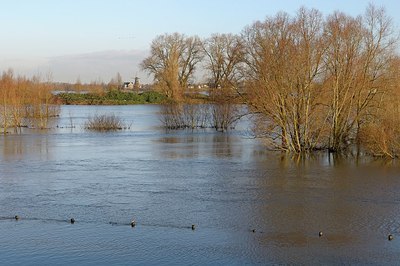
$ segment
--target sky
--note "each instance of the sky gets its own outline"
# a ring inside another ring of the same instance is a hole
[[[149,53],[151,42],[158,35],[177,32],[187,35],[197,35],[203,39],[214,33],[229,33],[238,34],[247,26],[258,20],[263,20],[268,16],[272,16],[281,11],[294,15],[300,7],[315,8],[327,15],[339,10],[353,16],[362,15],[369,3],[385,7],[388,14],[393,19],[396,29],[400,29],[400,0],[377,0],[373,1],[355,0],[280,0],[276,1],[266,0],[118,0],[0,0],[0,72],[12,68],[17,75],[50,77],[55,82],[76,82],[78,78],[83,82],[102,81],[107,82],[119,72],[125,81],[131,81],[136,75],[145,83],[151,82],[151,78],[144,72],[140,70],[139,64]]]

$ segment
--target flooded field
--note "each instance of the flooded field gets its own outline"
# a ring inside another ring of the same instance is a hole
[[[400,260],[400,167],[393,162],[337,157],[323,153],[300,159],[265,150],[258,140],[250,138],[247,121],[240,122],[235,130],[223,134],[212,130],[180,131],[166,131],[161,128],[158,105],[132,106],[63,106],[60,118],[54,121],[54,129],[43,131],[25,129],[24,134],[0,136],[0,265],[60,265],[64,264],[95,265],[150,264],[161,265],[194,264],[198,265],[211,264],[232,265],[255,264],[395,264]],[[129,130],[106,133],[85,131],[82,127],[89,115],[113,112],[132,126]],[[136,221],[136,227],[129,226],[132,219]],[[395,238],[389,242],[388,234]],[[72,217],[76,223],[69,223]]]

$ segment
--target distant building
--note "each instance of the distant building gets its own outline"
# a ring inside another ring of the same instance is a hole
[[[133,87],[136,91],[140,91],[138,90],[141,89],[140,79],[137,77],[135,77]]]
[[[139,92],[139,91],[142,87],[142,85],[140,83],[140,79],[137,77],[135,77],[134,82],[130,81],[131,82],[124,82],[122,88],[125,90],[134,90],[138,92]]]
[[[123,87],[123,89],[129,90],[133,90],[134,88],[134,83],[132,82],[124,82]]]

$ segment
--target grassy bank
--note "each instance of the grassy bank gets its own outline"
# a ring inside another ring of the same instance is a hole
[[[142,104],[157,104],[161,103],[165,100],[165,96],[160,93],[152,91],[140,93],[130,92],[125,92],[114,90],[103,94],[93,93],[62,93],[57,95],[57,96],[62,104],[71,105],[119,105]]]

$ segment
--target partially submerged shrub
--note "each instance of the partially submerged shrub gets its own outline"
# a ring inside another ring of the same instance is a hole
[[[223,132],[228,130],[229,129],[233,129],[240,118],[241,117],[238,104],[236,105],[229,103],[219,103],[221,104],[216,104],[212,105],[212,115],[213,129],[214,127],[217,131],[221,131]]]
[[[165,104],[161,106],[161,119],[166,129],[182,129],[187,128],[192,129],[209,127],[209,123],[208,106],[204,105],[203,106],[192,104]]]
[[[383,119],[379,121],[375,121],[366,125],[361,129],[360,136],[360,141],[361,143],[368,153],[374,156],[379,157],[397,158],[400,154],[400,128],[399,124],[400,122],[399,113],[396,115],[387,115]]]
[[[225,103],[227,104],[213,104],[209,105],[203,104],[204,105],[194,104],[165,104],[161,106],[161,120],[166,129],[183,129],[210,128],[214,128],[218,131],[225,131],[233,128],[240,117],[239,107],[236,105]]]
[[[129,129],[130,127],[125,125],[123,121],[119,117],[114,114],[106,114],[98,115],[96,114],[95,116],[87,118],[89,119],[84,123],[84,128],[89,130],[104,131],[112,131],[125,129]]]

